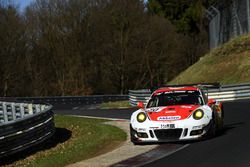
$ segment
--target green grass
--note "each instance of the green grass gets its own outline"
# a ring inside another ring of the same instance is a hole
[[[63,166],[86,159],[90,158],[105,152],[109,151],[122,142],[126,140],[126,133],[120,129],[116,127],[104,124],[102,123],[106,120],[89,119],[81,118],[66,116],[60,116],[56,115],[55,120],[57,129],[56,136],[49,142],[50,148],[47,148],[41,145],[42,149],[34,154],[30,155],[23,160],[20,160],[13,163],[9,166],[17,166],[40,167],[54,167]]]
[[[209,53],[203,57],[196,63],[183,72],[173,80],[169,83],[172,84],[195,83],[206,82],[219,82],[223,84],[244,83],[250,82],[250,35],[238,37],[219,47],[213,50]]]
[[[131,108],[131,104],[130,106],[129,101],[125,100],[127,101],[121,101],[113,102],[109,102],[100,104],[99,108],[102,109],[107,109],[122,108]]]

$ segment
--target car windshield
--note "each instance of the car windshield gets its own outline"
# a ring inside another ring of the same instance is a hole
[[[203,105],[203,101],[201,96],[200,95],[199,91],[184,91],[180,92],[163,92],[152,96],[147,105],[147,108],[154,107],[164,106],[181,105],[187,105],[191,104],[196,105]]]

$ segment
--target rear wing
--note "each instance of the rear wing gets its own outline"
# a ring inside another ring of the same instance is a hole
[[[151,94],[152,93],[156,90],[161,88],[174,87],[184,87],[193,86],[197,87],[202,90],[204,91],[205,89],[206,93],[208,93],[208,89],[219,89],[221,87],[220,83],[195,83],[193,84],[184,84],[168,85],[164,85],[152,87],[150,90],[151,90]]]
[[[197,86],[206,94],[207,98],[208,96],[208,90],[211,89],[220,89],[221,87],[220,83],[210,83],[208,84],[202,84]]]

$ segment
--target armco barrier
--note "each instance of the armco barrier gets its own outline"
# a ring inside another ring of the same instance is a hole
[[[244,99],[249,99],[250,97],[250,83],[246,83],[248,84],[240,84],[226,85],[222,85],[220,88],[216,89],[208,89],[208,97],[211,98],[215,99],[219,101],[228,101]],[[129,90],[129,99],[130,103],[132,106],[136,106],[139,101],[146,103],[149,98],[151,94],[151,93],[150,89],[144,89],[140,90]]]
[[[40,103],[59,104],[77,104],[86,105],[97,104],[105,102],[119,101],[122,100],[128,100],[128,95],[92,95],[90,96],[71,96],[45,97],[20,97],[14,98],[14,100],[19,101],[26,101],[30,102],[31,101],[36,103]],[[8,100],[8,98],[4,98],[4,100]],[[13,100],[13,98],[10,98],[10,100]]]
[[[2,102],[0,102],[0,158],[8,155],[22,150],[30,147],[43,141],[47,139],[53,135],[55,130],[54,125],[54,116],[51,105],[34,104],[26,103]]]
[[[131,106],[136,106],[139,101],[146,103],[148,100],[151,94],[151,93],[150,89],[143,89],[141,90],[129,90],[129,102]]]

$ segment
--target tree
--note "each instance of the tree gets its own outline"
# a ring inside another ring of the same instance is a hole
[[[7,6],[5,7],[0,7],[0,76],[1,80],[0,81],[0,89],[3,96],[16,95],[21,95],[24,93],[21,87],[25,85],[23,79],[26,75],[25,58],[26,48],[25,27],[24,23],[22,19],[19,15],[16,9],[12,6]]]
[[[33,86],[36,90],[40,88],[38,94],[43,93],[45,95],[50,94],[54,95],[77,94],[86,94],[91,93],[87,91],[86,86],[87,64],[88,59],[82,51],[82,47],[85,48],[85,37],[84,22],[86,17],[85,14],[85,6],[88,1],[75,1],[77,0],[68,1],[54,0],[56,1],[42,0],[37,0],[32,6],[27,9],[26,14],[28,23],[30,26],[30,33],[32,47],[30,57],[30,72],[33,80],[39,77],[38,82],[34,82]],[[41,83],[39,80],[44,80]]]
[[[147,87],[163,83],[165,80],[164,78],[170,67],[177,59],[173,60],[170,60],[171,54],[175,48],[177,40],[173,40],[179,37],[170,22],[158,16],[149,14],[145,10],[144,4],[140,1],[135,0],[131,1],[121,0],[115,0],[110,2],[93,15],[91,19],[93,23],[89,25],[92,26],[97,38],[93,35],[94,42],[98,46],[92,54],[97,55],[102,63],[99,67],[102,67],[102,83],[98,82],[99,86],[102,86],[102,90],[106,89],[104,85],[109,85],[108,92],[115,92],[120,91],[120,93],[125,93],[129,89]],[[177,69],[179,67],[172,66],[171,68]]]
[[[145,5],[141,0],[54,0],[37,0],[27,7],[24,13],[19,14],[15,7],[2,7],[0,11],[0,78],[0,88],[5,96],[9,95],[20,96],[47,96],[101,94],[127,93],[128,89],[143,88],[162,84],[172,78],[187,66],[187,60],[182,57],[188,54],[183,46],[187,46],[189,43],[185,41],[183,35],[176,33],[177,31],[170,21],[160,16],[150,13],[146,10]]]
[[[188,48],[185,54],[187,67],[193,64],[203,55],[208,51],[208,37],[207,26],[204,21],[205,19],[205,10],[212,4],[216,2],[216,0],[182,0],[178,1],[172,0],[149,0],[148,4],[148,8],[150,12],[155,13],[168,19],[174,24],[178,32],[186,36],[183,45]]]

